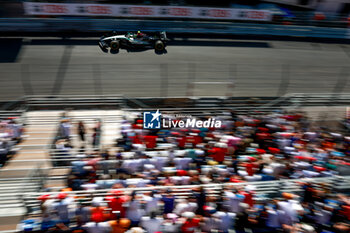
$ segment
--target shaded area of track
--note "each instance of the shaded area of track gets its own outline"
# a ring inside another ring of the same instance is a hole
[[[46,95],[61,94],[124,94],[130,96],[223,96],[227,95],[240,96],[275,96],[293,92],[319,93],[346,92],[350,86],[349,77],[350,71],[349,64],[350,45],[340,44],[277,41],[203,40],[198,39],[188,40],[176,39],[167,49],[168,53],[164,55],[157,55],[152,50],[141,52],[127,52],[123,50],[118,54],[104,54],[95,44],[98,40],[90,39],[58,40],[60,39],[24,39],[23,44],[16,61],[9,61],[5,63],[0,63],[0,100],[12,99],[17,98],[25,94]]]

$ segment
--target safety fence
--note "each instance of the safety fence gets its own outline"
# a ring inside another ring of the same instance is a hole
[[[343,177],[338,176],[334,177],[308,178],[303,179],[264,181],[256,182],[236,183],[214,184],[192,185],[163,186],[117,189],[131,195],[132,190],[141,193],[155,191],[161,192],[165,191],[170,194],[174,195],[178,199],[188,198],[192,193],[193,188],[203,187],[206,191],[208,196],[217,196],[221,195],[222,189],[227,188],[243,189],[249,185],[254,187],[256,193],[255,200],[260,203],[268,201],[272,198],[280,197],[283,192],[291,193],[299,195],[303,194],[302,182],[311,183],[315,186],[316,189],[326,189],[329,193],[334,192],[350,193],[350,176]],[[38,199],[39,196],[49,194],[53,196],[57,195],[60,192],[28,192],[23,194],[24,205],[27,207],[27,215],[36,214],[40,214],[40,202]],[[105,197],[112,189],[100,189],[98,190],[72,191],[66,193],[73,196],[86,203],[90,203],[94,197]]]
[[[265,24],[233,22],[206,22],[167,20],[146,20],[112,19],[89,19],[49,18],[44,19],[34,18],[0,18],[0,32],[16,32],[20,31],[22,34],[28,32],[57,33],[68,33],[72,36],[79,36],[91,34],[98,35],[102,33],[117,30],[121,32],[142,30],[151,32],[158,31],[166,31],[170,34],[182,34],[186,35],[201,34],[231,35],[286,36],[298,37],[319,38],[342,39],[349,39],[350,35],[349,30],[346,26],[342,27],[322,27],[315,25],[306,26],[298,25]]]

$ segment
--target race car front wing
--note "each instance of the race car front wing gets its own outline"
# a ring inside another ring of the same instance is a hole
[[[108,53],[108,48],[107,50],[108,46],[106,43],[107,42],[101,41],[99,41],[99,46],[102,51],[106,53]]]

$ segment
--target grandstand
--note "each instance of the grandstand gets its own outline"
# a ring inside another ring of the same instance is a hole
[[[229,97],[208,99],[186,98],[175,101],[170,98],[128,98],[121,96],[60,96],[47,98],[42,96],[25,97],[25,101],[17,104],[16,110],[3,111],[1,116],[4,120],[10,116],[16,116],[20,118],[24,126],[23,140],[14,147],[16,154],[10,158],[0,172],[1,189],[0,218],[2,223],[1,230],[13,231],[16,224],[22,219],[38,219],[42,214],[40,196],[49,194],[51,198],[59,195],[64,189],[68,195],[79,199],[85,205],[95,205],[97,199],[101,205],[109,205],[108,198],[99,201],[98,197],[106,197],[110,196],[111,188],[122,191],[126,195],[136,190],[139,196],[148,195],[149,191],[157,190],[158,194],[174,196],[177,204],[186,199],[191,200],[193,194],[199,187],[203,187],[208,198],[212,200],[207,203],[213,203],[221,197],[222,193],[232,189],[243,190],[254,189],[254,202],[261,205],[275,199],[280,199],[283,193],[301,196],[305,195],[304,187],[299,183],[312,184],[314,190],[326,190],[330,193],[350,193],[350,179],[344,170],[339,170],[333,175],[329,175],[294,179],[281,179],[266,181],[257,181],[258,174],[244,178],[241,176],[227,182],[213,182],[202,181],[198,183],[189,182],[171,183],[165,186],[134,185],[141,180],[132,176],[127,178],[128,186],[116,186],[113,179],[97,181],[97,186],[81,190],[66,189],[74,161],[80,161],[82,152],[79,137],[73,130],[69,140],[72,145],[69,151],[56,148],[57,140],[60,136],[60,127],[63,119],[69,119],[73,125],[82,120],[88,129],[94,128],[97,122],[101,121],[101,143],[94,146],[88,143],[85,154],[90,154],[94,157],[94,151],[101,151],[105,149],[116,149],[116,139],[123,137],[122,129],[126,119],[130,121],[141,112],[153,109],[157,107],[164,113],[186,113],[198,117],[211,115],[223,118],[231,117],[230,113],[233,109],[236,115],[262,117],[269,114],[303,112],[314,125],[323,124],[323,130],[346,136],[348,132],[340,123],[345,117],[346,107],[350,100],[347,95],[325,94],[291,94],[280,98],[270,99],[249,99]],[[147,149],[144,153],[151,158],[155,153],[159,155],[167,151],[166,143],[158,142],[154,149]],[[119,159],[109,158],[107,166],[108,173],[111,178],[116,176],[115,168]],[[218,169],[222,169],[219,164],[214,163],[205,168]],[[130,152],[122,152],[121,156],[127,158],[135,149]],[[99,164],[97,173],[101,175],[105,172]],[[242,172],[246,169],[241,164],[238,169]],[[169,102],[177,103],[170,108]],[[161,205],[160,210],[165,207]]]
[[[350,119],[349,68],[350,52],[349,7],[346,1],[287,1],[172,1],[168,0],[96,1],[21,1],[2,1],[0,12],[0,76],[0,233],[36,232],[45,233],[200,233],[283,233],[350,233]],[[146,34],[165,30],[170,40],[162,56],[151,50],[102,53],[96,43],[103,33],[115,30],[120,34],[130,31],[141,31]],[[214,120],[221,126],[203,124]],[[182,125],[190,120],[196,127]]]

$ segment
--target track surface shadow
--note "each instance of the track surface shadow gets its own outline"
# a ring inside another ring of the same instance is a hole
[[[18,54],[21,48],[22,44],[22,39],[2,39],[1,37],[0,42],[0,63],[9,63],[16,62]]]

